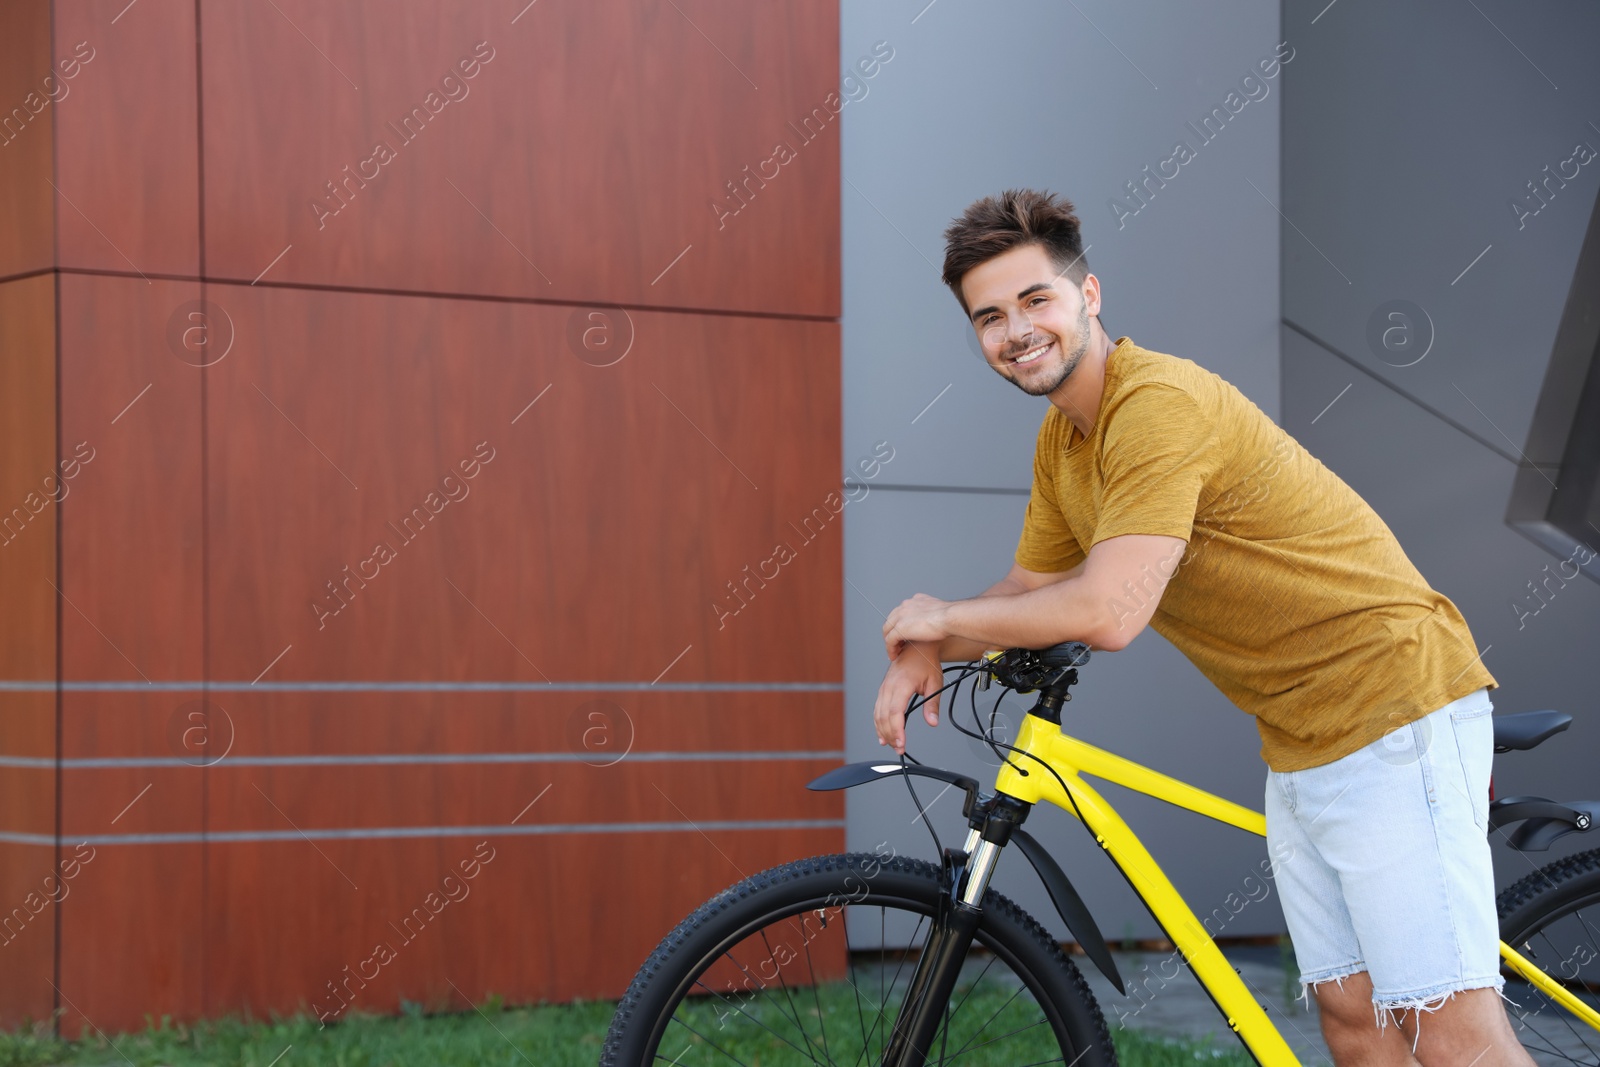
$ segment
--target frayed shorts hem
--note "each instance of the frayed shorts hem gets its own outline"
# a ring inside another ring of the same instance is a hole
[[[1476,977],[1465,978],[1417,990],[1391,994],[1374,991],[1373,1001],[1376,1012],[1393,1011],[1401,1013],[1410,1010],[1435,1012],[1456,993],[1483,988],[1492,988],[1499,992],[1504,988],[1504,976],[1497,974]]]
[[[1393,995],[1373,993],[1375,1022],[1380,1030],[1386,1027],[1389,1015],[1392,1011],[1402,1020],[1406,1011],[1412,1011],[1417,1024],[1411,1052],[1415,1054],[1421,1033],[1421,1013],[1437,1011],[1457,993],[1482,988],[1493,988],[1504,1001],[1504,977],[1498,974],[1490,976],[1461,979],[1416,991]]]
[[[1376,1025],[1381,1028],[1386,1026],[1390,1011],[1402,1016],[1408,1011],[1425,1012],[1437,1011],[1457,993],[1482,988],[1492,988],[1505,1000],[1503,975],[1495,974],[1461,979],[1420,989],[1393,994],[1373,992],[1373,1005]],[[1368,970],[1364,961],[1354,961],[1301,976],[1302,991],[1299,999],[1309,1002],[1309,993],[1314,987],[1331,981],[1338,982],[1342,990],[1342,979]]]
[[[1367,965],[1364,961],[1356,960],[1348,963],[1328,968],[1312,973],[1302,973],[1300,981],[1303,986],[1317,985],[1327,981],[1337,980],[1367,970]]]
[[[1301,980],[1302,991],[1298,999],[1304,1001],[1309,1005],[1309,994],[1313,987],[1331,981],[1338,982],[1342,990],[1342,979],[1366,971],[1368,967],[1364,961],[1357,960],[1311,973],[1302,973]]]

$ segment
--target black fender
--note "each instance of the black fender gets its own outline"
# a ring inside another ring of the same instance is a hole
[[[1031,835],[1020,829],[1014,829],[1010,841],[1018,845],[1039,876],[1069,931],[1088,957],[1121,994],[1126,995],[1126,989],[1104,938],[1086,906],[1065,873],[1045,848]]]
[[[1600,818],[1600,801],[1574,801],[1563,804],[1532,796],[1513,796],[1496,799],[1490,806],[1489,828],[1496,831],[1514,822],[1524,821],[1522,825],[1506,837],[1506,844],[1520,851],[1546,851],[1555,840],[1574,832],[1589,832]]]
[[[1010,842],[1017,844],[1040,878],[1069,932],[1104,976],[1125,996],[1126,991],[1108,946],[1088,909],[1064,872],[1044,847],[1030,834],[1018,828],[1011,831]],[[978,796],[978,782],[972,778],[933,767],[880,760],[847,764],[826,773],[808,783],[807,788],[816,791],[840,790],[902,774],[929,778],[962,788],[967,793],[962,813],[970,817]]]
[[[978,796],[979,784],[975,779],[938,768],[919,764],[903,764],[886,760],[878,760],[847,764],[836,768],[814,779],[806,785],[812,791],[829,791],[845,789],[903,774],[930,778],[962,788],[966,794],[962,814],[970,816]]]

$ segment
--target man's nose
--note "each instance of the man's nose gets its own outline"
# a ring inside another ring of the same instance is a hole
[[[1030,338],[1033,332],[1033,326],[1030,318],[1025,311],[1020,311],[1015,315],[1007,318],[1007,341],[1013,344],[1020,343]]]

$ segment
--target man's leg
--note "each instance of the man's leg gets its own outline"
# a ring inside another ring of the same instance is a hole
[[[1303,825],[1316,817],[1318,810],[1305,813],[1299,782],[1300,772],[1269,772],[1265,802],[1267,840],[1281,903],[1305,991],[1316,996],[1323,1036],[1339,1067],[1417,1067],[1408,1039],[1397,1026],[1378,1027],[1375,1017],[1371,982],[1343,896],[1338,874],[1322,856]]]
[[[1363,970],[1338,981],[1325,981],[1314,986],[1323,1036],[1338,1066],[1355,1065],[1362,1067],[1416,1067],[1418,1061],[1411,1053],[1411,1039],[1397,1026],[1377,1027],[1374,1013],[1373,988],[1369,975]]]
[[[1476,1059],[1477,1067],[1532,1064],[1515,1039],[1497,992],[1501,985],[1492,867],[1486,836],[1488,778],[1492,753],[1491,706],[1482,692],[1452,703],[1335,762],[1294,774],[1301,802],[1295,816],[1324,861],[1335,870],[1372,984],[1372,1017],[1382,1030],[1397,1020],[1416,1059],[1426,1067],[1466,1067]]]
[[[1416,1059],[1427,1067],[1499,1067],[1505,1065],[1532,1067],[1533,1062],[1517,1038],[1499,995],[1493,989],[1473,989],[1456,993],[1434,1011],[1409,1011],[1402,1013],[1400,1021],[1409,1042],[1416,1047]]]

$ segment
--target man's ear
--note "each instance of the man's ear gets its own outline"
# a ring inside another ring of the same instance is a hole
[[[1099,315],[1101,308],[1101,294],[1098,278],[1091,272],[1086,275],[1084,282],[1080,289],[1087,313],[1091,318]]]

